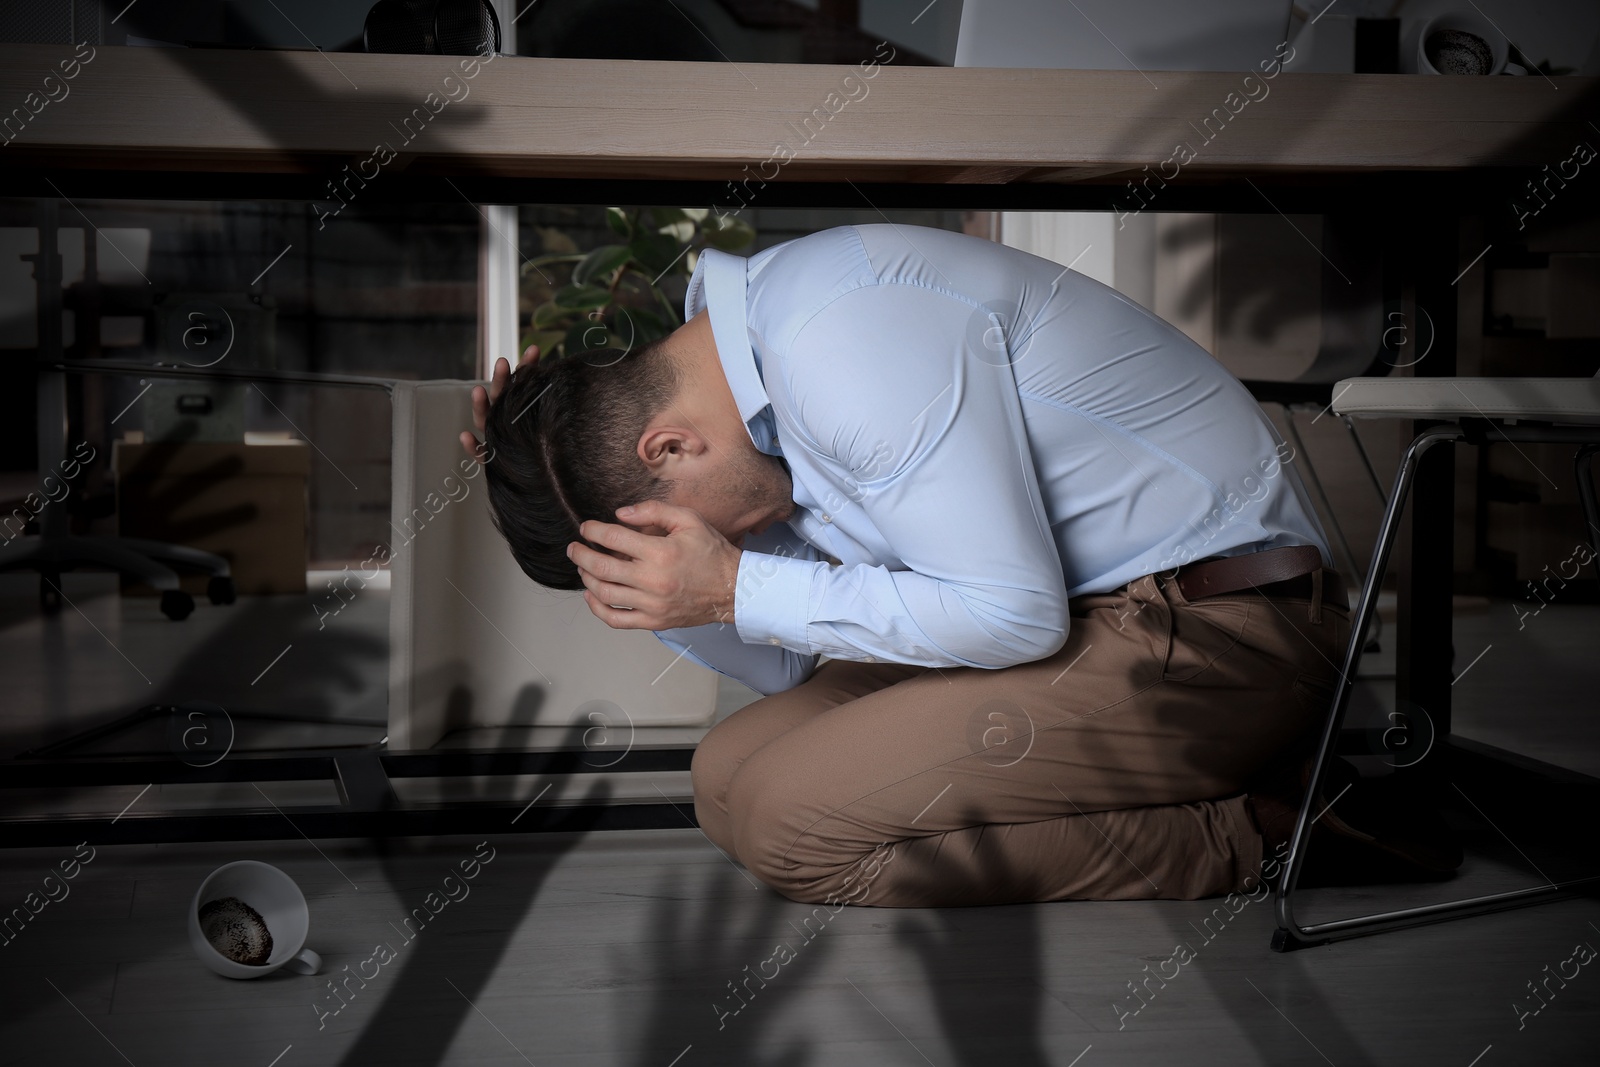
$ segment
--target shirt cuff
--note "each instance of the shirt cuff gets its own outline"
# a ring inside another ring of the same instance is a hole
[[[764,643],[781,646],[806,654],[814,654],[807,634],[812,611],[813,589],[817,570],[828,566],[826,562],[804,560],[792,557],[746,551],[741,554],[735,594],[735,628],[744,643]]]

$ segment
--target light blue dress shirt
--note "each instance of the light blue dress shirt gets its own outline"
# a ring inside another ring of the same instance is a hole
[[[1291,545],[1314,545],[1331,567],[1326,539],[1280,435],[1242,384],[1188,336],[1111,288],[1046,259],[977,237],[924,227],[878,224],[834,228],[776,245],[747,258],[707,249],[700,254],[685,300],[687,318],[708,308],[716,348],[736,404],[757,450],[783,458],[793,476],[795,516],[743,541],[733,622],[657,632],[667,646],[764,694],[785,690],[809,678],[819,657],[949,667],[1001,668],[1046,657],[1063,647],[1069,628],[1068,597],[1106,591],[1191,561]]]

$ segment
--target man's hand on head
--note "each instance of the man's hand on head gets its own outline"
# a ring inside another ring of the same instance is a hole
[[[580,569],[586,603],[594,614],[612,628],[662,630],[733,621],[737,575],[742,552],[694,510],[650,500],[630,508],[619,509],[618,517],[629,526],[590,520],[581,524],[580,535],[612,554],[573,541],[567,554]],[[664,531],[656,536],[631,526]]]
[[[502,357],[497,359],[493,369],[489,389],[476,385],[472,392],[473,421],[479,435],[484,433],[490,405],[497,400],[507,386],[511,372],[509,362]],[[459,439],[468,456],[482,465],[490,461],[483,444],[471,431],[463,430]],[[530,345],[521,356],[519,365],[537,361],[539,354],[538,346]]]

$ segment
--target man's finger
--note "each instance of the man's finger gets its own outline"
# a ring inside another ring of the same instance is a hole
[[[613,583],[626,584],[629,576],[627,570],[630,560],[623,560],[596,550],[588,546],[575,542],[570,547],[569,557],[580,570],[580,574],[586,573]]]
[[[525,364],[536,361],[539,355],[539,349],[537,345],[531,344],[524,350],[519,364]]]
[[[510,375],[510,364],[503,356],[496,360],[493,370],[488,395],[490,402],[498,399],[508,383]]]
[[[630,524],[626,524],[631,528],[635,528],[640,532],[650,536],[663,537],[668,536],[670,531],[654,525],[634,526]]]
[[[621,552],[634,559],[646,558],[647,554],[660,546],[661,538],[638,532],[622,525],[601,522],[597,520],[587,520],[579,526],[580,535],[589,541]]]
[[[459,438],[464,449],[470,458],[483,464],[483,446],[470,431],[462,431]]]
[[[471,396],[474,426],[481,432],[485,429],[489,406],[489,397],[483,386],[475,386],[472,391]]]
[[[616,609],[604,604],[589,590],[585,589],[583,596],[592,613],[610,627],[620,629],[644,629],[651,628],[648,622],[635,617],[638,613],[632,611]]]
[[[584,586],[600,603],[614,608],[634,610],[638,608],[639,591],[603,580],[586,571],[580,570]]]
[[[700,526],[705,520],[693,509],[670,504],[659,500],[648,500],[618,510],[619,519],[637,526],[651,525],[663,529],[669,534],[684,526]]]

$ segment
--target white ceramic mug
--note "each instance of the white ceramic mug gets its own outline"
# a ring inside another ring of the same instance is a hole
[[[1426,49],[1429,37],[1442,30],[1457,30],[1476,36],[1485,42],[1491,53],[1491,67],[1487,74],[1500,75],[1506,68],[1509,56],[1509,41],[1493,24],[1471,12],[1436,15],[1422,23],[1417,33],[1412,61],[1415,73],[1440,75],[1427,58]]]
[[[309,930],[309,912],[304,896],[295,882],[278,868],[259,861],[241,860],[221,866],[204,879],[191,901],[187,923],[191,946],[200,960],[217,973],[227,977],[244,979],[257,978],[282,968],[298,974],[313,975],[320,971],[323,962],[317,953],[303,947]],[[241,964],[223,955],[210,944],[200,924],[199,911],[203,904],[224,897],[237,898],[259,913],[272,939],[272,950],[267,963],[260,965]]]

